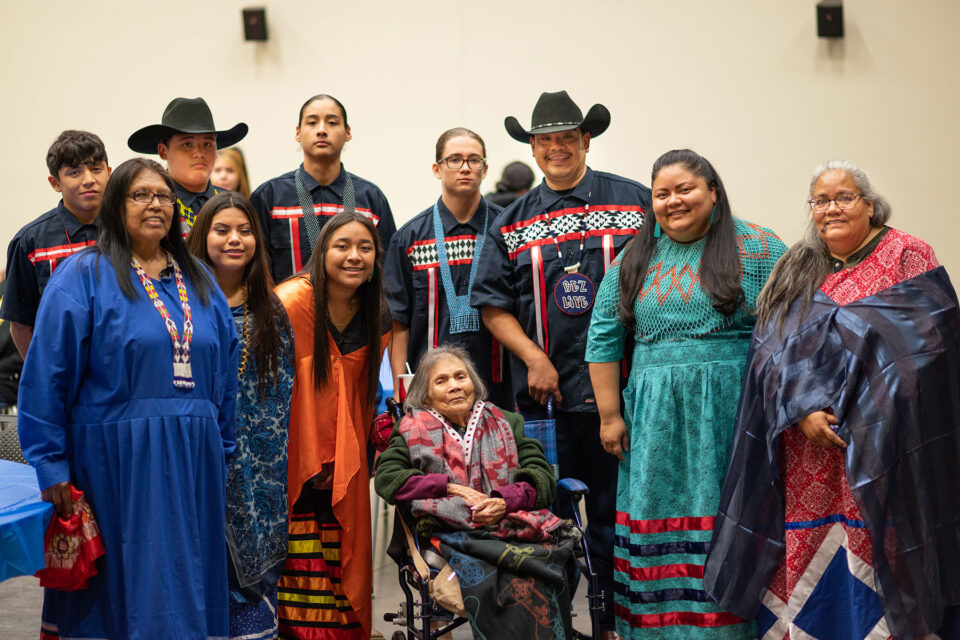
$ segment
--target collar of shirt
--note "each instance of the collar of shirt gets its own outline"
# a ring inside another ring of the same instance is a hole
[[[99,227],[99,216],[94,219],[92,223],[84,223],[77,219],[65,206],[61,199],[57,208],[57,215],[67,234],[71,237],[75,236],[80,229],[85,226],[91,225],[95,227]]]
[[[444,203],[441,196],[437,202],[439,212],[445,236],[450,236],[458,227],[467,226],[477,234],[482,233],[483,217],[483,210],[489,210],[489,204],[482,198],[471,218],[467,221],[462,223],[457,220]],[[432,216],[431,218],[431,229],[432,227]]]
[[[587,166],[585,175],[577,185],[571,190],[560,193],[548,187],[545,178],[540,186],[540,203],[544,212],[550,212],[555,210],[565,197],[570,197],[588,203],[592,191],[593,173],[592,169]]]
[[[336,179],[328,185],[322,185],[313,178],[309,173],[305,171],[303,164],[299,165],[303,176],[304,185],[311,194],[321,187],[329,189],[342,201],[343,190],[346,183],[346,173],[342,162],[339,173]]]
[[[867,244],[857,251],[849,256],[844,262],[832,256],[830,257],[834,274],[844,269],[853,267],[857,265],[869,256],[878,245],[890,228],[885,226]]]
[[[205,200],[204,201],[211,199],[216,194],[216,190],[212,183],[208,181],[206,189],[202,192],[193,192],[188,190],[184,187],[174,180],[175,191],[178,199],[185,204],[192,207],[192,204],[197,198],[202,196]]]

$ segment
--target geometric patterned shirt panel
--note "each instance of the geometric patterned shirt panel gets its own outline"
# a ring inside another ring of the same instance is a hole
[[[476,235],[459,235],[451,237],[445,237],[445,245],[448,265],[471,264],[473,259],[476,242]],[[405,250],[415,271],[439,267],[439,256],[436,242],[433,238],[416,242]]]
[[[510,258],[515,259],[518,254],[532,247],[552,242],[551,230],[560,242],[575,239],[579,240],[583,221],[584,207],[570,207],[559,211],[550,212],[549,216],[545,213],[526,222],[514,225],[504,231],[503,236]],[[589,206],[586,224],[586,237],[597,237],[605,234],[626,235],[633,236],[643,223],[644,210],[641,206],[613,205]]]
[[[579,264],[577,271],[599,288],[612,262],[642,225],[650,205],[650,189],[636,181],[588,168],[583,178],[572,190],[554,191],[542,182],[507,208],[496,220],[484,246],[472,300],[475,307],[492,306],[505,309],[515,316],[525,333],[545,351],[559,375],[565,411],[596,411],[588,367],[584,360],[591,310],[573,315],[558,306],[557,286],[567,267]],[[515,393],[520,407],[533,406],[527,390],[527,371],[521,360],[513,358],[511,362]]]

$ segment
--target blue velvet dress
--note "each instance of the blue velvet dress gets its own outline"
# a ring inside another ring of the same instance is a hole
[[[121,293],[111,261],[93,250],[73,256],[57,268],[43,296],[21,381],[19,431],[25,457],[35,467],[41,488],[69,480],[85,493],[99,525],[107,554],[97,561],[98,574],[86,590],[71,592],[46,589],[43,613],[43,636],[66,638],[220,638],[228,635],[228,586],[224,515],[227,460],[234,448],[237,383],[237,337],[229,306],[211,277],[210,301],[205,307],[191,282],[185,282],[193,317],[192,372],[196,387],[186,390],[173,387],[173,351],[170,335],[131,267],[126,268],[138,295],[133,301]],[[174,278],[170,274],[153,283],[181,333],[183,316]]]

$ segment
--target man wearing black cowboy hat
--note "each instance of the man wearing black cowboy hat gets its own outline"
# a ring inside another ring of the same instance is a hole
[[[132,134],[128,140],[129,149],[139,153],[157,154],[167,162],[168,170],[176,185],[177,201],[184,236],[189,233],[197,214],[204,203],[219,191],[209,181],[215,162],[217,150],[232,146],[244,138],[248,131],[246,123],[239,123],[230,129],[221,131],[216,130],[210,108],[203,99],[198,97],[193,99],[176,98],[167,105],[160,123],[142,128]]]
[[[613,551],[617,473],[616,459],[603,450],[599,436],[600,423],[587,364],[584,360],[591,311],[601,279],[620,249],[637,233],[650,202],[650,189],[630,179],[589,169],[585,161],[592,139],[602,134],[610,124],[610,113],[602,104],[593,105],[585,117],[565,91],[542,94],[533,110],[531,129],[526,131],[514,117],[505,118],[506,131],[519,142],[528,143],[545,180],[508,207],[492,224],[472,294],[472,305],[482,308],[482,319],[496,339],[510,349],[515,398],[526,419],[544,419],[548,398],[554,398],[560,475],[582,479],[591,488],[585,499],[589,523],[586,538],[606,599],[600,622],[604,638],[613,638]],[[561,513],[569,508],[558,505]]]

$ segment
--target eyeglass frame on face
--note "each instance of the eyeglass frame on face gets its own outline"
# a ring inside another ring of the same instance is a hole
[[[125,197],[139,204],[150,205],[155,198],[161,207],[172,207],[176,201],[176,195],[171,192],[159,193],[147,190],[139,190],[133,193],[128,193]],[[149,194],[149,200],[142,200],[148,194]],[[167,202],[164,200],[170,200]]]
[[[473,171],[481,171],[486,165],[486,158],[477,158],[475,157],[465,158],[458,156],[449,156],[440,159],[437,164],[445,164],[448,169],[455,170],[460,170],[464,165],[466,163],[469,169]],[[479,166],[472,166],[479,161]],[[453,163],[456,163],[455,167]]]
[[[831,202],[836,204],[837,208],[843,211],[851,210],[855,205],[858,199],[863,198],[863,193],[842,193],[832,198],[816,198],[806,201],[814,212],[822,213],[829,210]],[[840,199],[845,199],[851,198],[846,204],[842,203]],[[819,205],[817,201],[822,201]]]

